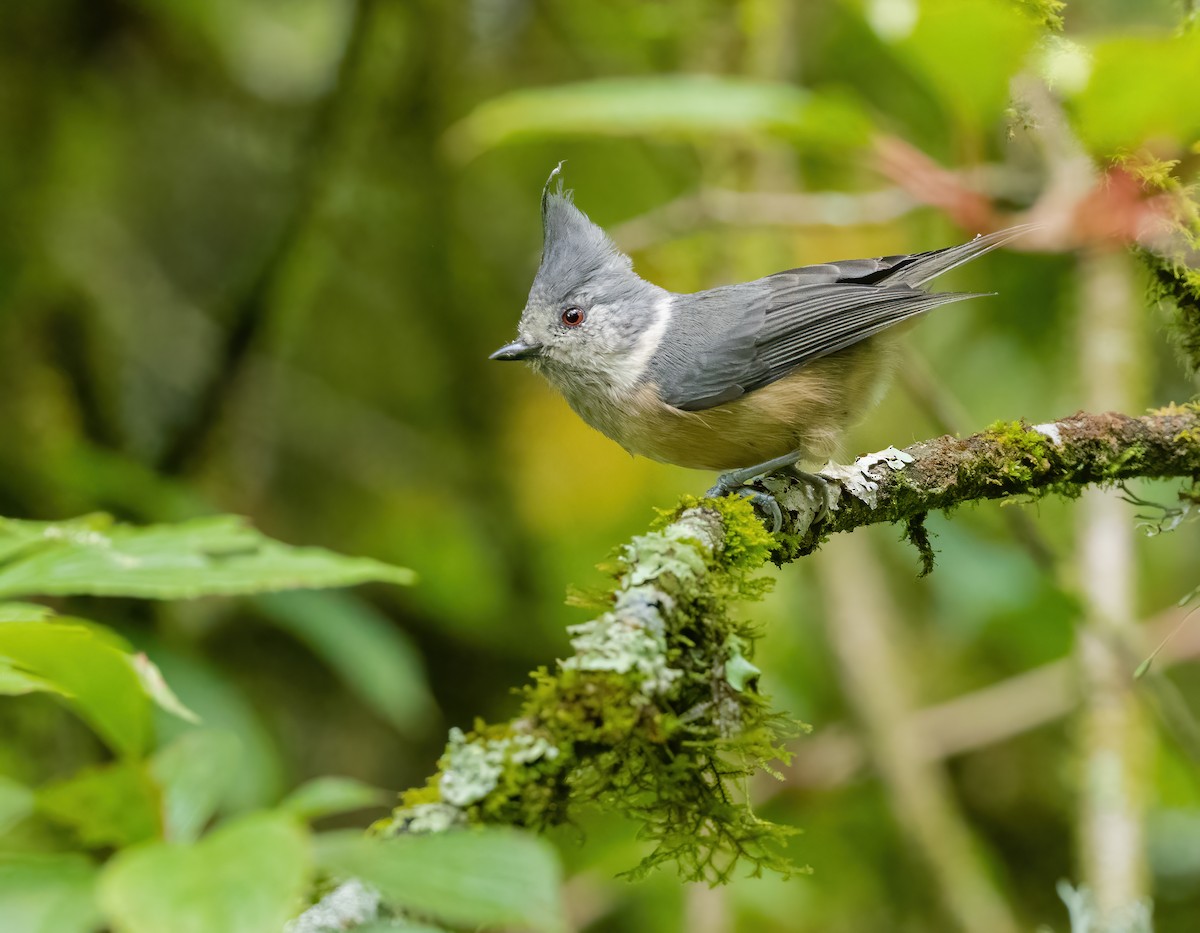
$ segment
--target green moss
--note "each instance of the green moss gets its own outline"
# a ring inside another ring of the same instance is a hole
[[[790,830],[757,819],[736,791],[741,779],[786,756],[782,742],[800,726],[771,712],[768,702],[759,693],[752,658],[757,632],[751,624],[735,619],[729,611],[733,601],[761,597],[767,585],[756,575],[776,543],[746,499],[729,497],[717,500],[688,499],[620,551],[613,592],[599,601],[607,610],[594,620],[572,628],[574,655],[554,669],[539,668],[522,692],[521,712],[511,723],[477,724],[469,734],[453,732],[437,774],[421,789],[407,792],[383,832],[403,831],[429,807],[458,804],[469,821],[543,827],[568,820],[571,809],[596,805],[635,818],[656,847],[635,873],[672,861],[685,878],[720,882],[739,862],[748,861],[752,870],[795,871],[779,846]]]
[[[766,561],[775,545],[775,538],[766,529],[749,499],[741,496],[727,496],[712,500],[705,500],[705,505],[715,508],[721,515],[725,530],[722,556],[726,569],[731,572],[758,572]]]
[[[401,796],[401,805],[407,807],[413,807],[424,804],[441,802],[438,780],[439,775],[436,775],[427,780],[426,785],[404,791]]]
[[[1200,399],[1181,404],[1177,404],[1173,402],[1166,406],[1151,410],[1151,414],[1161,417],[1195,417],[1200,416]],[[1200,423],[1181,431],[1174,435],[1173,442],[1200,446]]]
[[[1200,248],[1200,203],[1196,184],[1186,184],[1177,172],[1178,160],[1160,160],[1146,152],[1122,154],[1114,161],[1161,202],[1160,216],[1168,221],[1172,236],[1168,238],[1164,253],[1136,248],[1135,253],[1151,272],[1150,299],[1173,307],[1175,312],[1170,325],[1171,336],[1191,374],[1200,373],[1200,269],[1196,269],[1188,254]]]
[[[1148,446],[1140,442],[1133,442],[1123,449],[1119,455],[1106,462],[1105,467],[1105,474],[1115,479],[1145,461],[1149,453]]]
[[[932,573],[935,565],[935,557],[926,523],[928,512],[922,512],[907,518],[904,536],[917,550],[922,562],[922,569],[918,577],[925,577]]]
[[[991,424],[982,436],[996,447],[997,456],[986,462],[981,472],[989,482],[999,482],[999,476],[1026,485],[1033,481],[1034,471],[1048,468],[1049,438],[1022,421],[1002,422]]]
[[[631,678],[619,674],[604,672],[585,672],[569,669],[552,674],[543,667],[533,674],[534,682],[525,688],[522,712],[560,742],[560,748],[569,749],[574,743],[617,746],[639,732],[650,742],[661,743],[668,737],[668,730],[661,710],[646,701]]]
[[[1175,309],[1169,330],[1172,339],[1190,374],[1194,375],[1200,371],[1200,270],[1190,268],[1181,261],[1158,255],[1145,250],[1138,250],[1137,254],[1151,273],[1150,296],[1153,301],[1165,303]]]
[[[1063,12],[1066,6],[1065,0],[1015,0],[1017,6],[1046,29],[1061,31],[1064,25]]]

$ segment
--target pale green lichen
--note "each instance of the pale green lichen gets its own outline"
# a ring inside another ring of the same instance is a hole
[[[409,832],[418,834],[425,833],[439,833],[466,822],[465,812],[462,808],[446,803],[420,803],[408,808],[405,819],[405,829]]]
[[[351,929],[375,920],[379,917],[382,899],[378,891],[357,879],[350,879],[336,887],[298,917],[288,922],[284,927],[285,933],[334,933]]]
[[[692,581],[706,572],[708,560],[717,546],[719,530],[709,516],[694,510],[662,529],[635,538],[624,550],[625,572],[620,576],[613,609],[596,619],[569,627],[574,655],[561,663],[564,670],[601,671],[635,675],[643,696],[667,694],[682,673],[668,665],[665,613],[675,611],[675,599],[667,590],[656,585],[660,578],[669,577],[674,588]]]
[[[692,580],[706,571],[706,559],[716,545],[711,521],[699,514],[686,515],[660,531],[637,537],[626,548],[625,555],[630,564],[629,571],[621,583],[627,588],[641,586],[668,573],[678,581]]]
[[[483,799],[496,788],[502,775],[510,764],[525,765],[543,758],[552,760],[558,753],[558,749],[540,736],[516,733],[501,739],[467,738],[460,728],[454,727],[449,731],[449,741],[444,757],[439,786],[442,802],[458,807],[466,807]]]
[[[721,881],[744,859],[757,872],[767,868],[787,874],[796,870],[778,848],[789,830],[758,819],[745,804],[737,803],[738,780],[786,754],[780,743],[797,725],[773,713],[755,688],[757,671],[750,660],[756,633],[750,624],[732,619],[728,607],[733,600],[758,598],[770,583],[756,575],[776,544],[746,500],[730,497],[719,500],[687,500],[622,550],[606,612],[571,629],[573,654],[553,670],[539,669],[523,692],[519,717],[503,725],[477,724],[470,734],[455,730],[436,774],[423,787],[405,792],[392,817],[374,828],[383,835],[412,830],[426,812],[449,820],[461,813],[468,822],[513,824],[538,829],[570,820],[569,810],[591,803],[642,822],[642,835],[657,844],[635,873],[672,861],[686,879]]]
[[[870,471],[876,466],[883,465],[892,470],[899,470],[913,461],[913,457],[904,451],[890,446],[884,450],[859,457],[853,464],[845,465],[830,463],[823,467],[819,475],[840,483],[843,488],[873,509],[877,507],[879,483],[872,478]]]
[[[665,694],[682,673],[668,666],[666,659],[666,641],[662,634],[662,621],[648,614],[613,611],[589,622],[569,627],[575,654],[561,663],[563,668],[585,671],[609,671],[620,674],[636,673],[643,695]]]
[[[724,666],[724,679],[732,689],[739,693],[744,692],[761,674],[761,670],[748,660],[745,654],[746,646],[741,638],[731,635],[726,644],[726,660]]]

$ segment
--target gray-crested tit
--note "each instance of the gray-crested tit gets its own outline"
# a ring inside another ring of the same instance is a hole
[[[561,163],[543,189],[541,208],[545,236],[541,261],[518,327],[518,338],[490,355],[493,360],[526,360],[553,384],[586,422],[634,454],[690,468],[726,471],[710,494],[727,493],[754,477],[804,461],[820,461],[832,455],[842,434],[875,402],[889,366],[891,340],[883,332],[932,308],[976,296],[972,293],[929,293],[924,289],[934,278],[1020,236],[1028,227],[1017,227],[978,237],[961,245],[917,254],[824,263],[793,269],[748,282],[679,295],[641,279],[605,233],[573,204],[570,193],[551,186]]]

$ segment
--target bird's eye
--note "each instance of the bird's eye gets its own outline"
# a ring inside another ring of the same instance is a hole
[[[586,316],[583,310],[575,306],[571,306],[563,310],[561,317],[562,322],[569,327],[577,327],[584,323]]]

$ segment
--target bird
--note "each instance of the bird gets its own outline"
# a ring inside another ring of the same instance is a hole
[[[895,360],[895,329],[934,308],[992,293],[930,292],[930,281],[1024,234],[1033,224],[1008,228],[950,247],[920,253],[820,263],[786,270],[747,282],[690,293],[673,293],[638,276],[629,257],[575,205],[572,192],[563,189],[560,162],[542,188],[541,211],[544,238],[541,259],[513,340],[490,355],[490,360],[526,361],[557,389],[581,419],[632,453],[665,463],[721,473],[709,496],[741,491],[749,481],[785,469],[812,480],[797,464],[824,461],[836,452],[843,434],[878,401]]]

